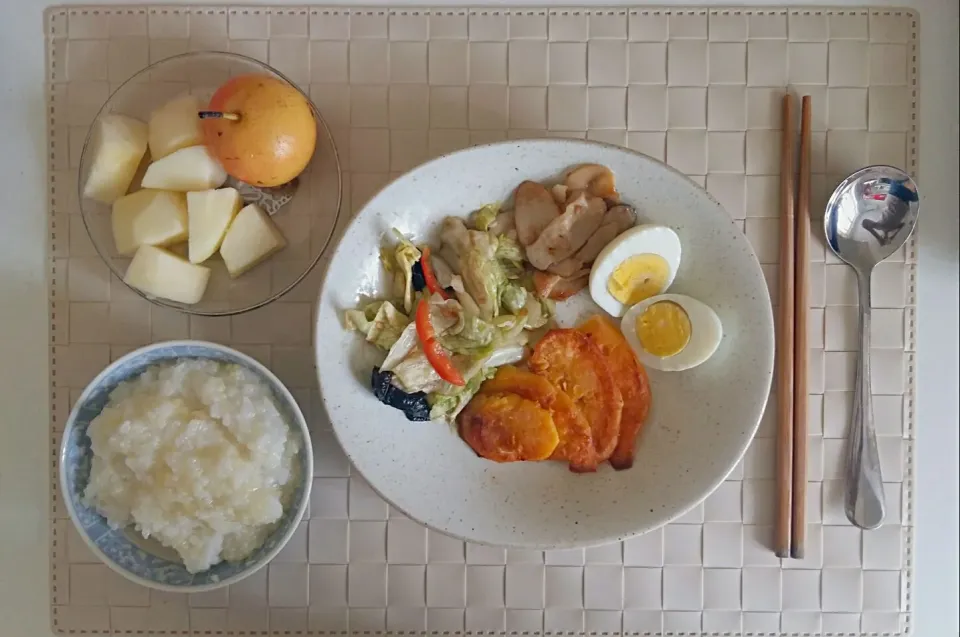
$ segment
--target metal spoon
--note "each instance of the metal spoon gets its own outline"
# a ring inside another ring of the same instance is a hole
[[[912,179],[901,170],[886,166],[872,166],[855,172],[839,184],[828,202],[824,218],[825,235],[828,244],[836,255],[856,270],[859,292],[859,319],[860,349],[856,374],[854,404],[847,448],[845,499],[845,513],[850,522],[864,530],[880,527],[885,512],[885,500],[873,418],[870,375],[871,289],[871,274],[876,265],[889,257],[903,245],[915,227],[919,205],[918,190]]]

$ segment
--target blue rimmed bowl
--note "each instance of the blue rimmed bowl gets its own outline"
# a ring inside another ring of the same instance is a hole
[[[211,590],[235,583],[262,568],[277,554],[292,536],[304,514],[309,500],[313,471],[313,456],[308,428],[303,415],[293,396],[271,371],[251,357],[224,346],[202,341],[171,341],[148,345],[118,359],[101,372],[84,390],[69,416],[61,442],[59,473],[61,494],[69,515],[84,541],[105,564],[123,576],[144,586],[172,592],[198,592]],[[300,442],[300,450],[294,460],[300,464],[294,493],[276,528],[256,551],[241,562],[222,562],[201,573],[189,573],[176,554],[153,540],[144,540],[133,527],[113,529],[95,509],[84,504],[83,495],[89,481],[93,455],[86,429],[107,404],[110,394],[121,382],[135,378],[152,365],[181,359],[202,359],[237,364],[253,372],[271,388],[276,403],[284,419]]]

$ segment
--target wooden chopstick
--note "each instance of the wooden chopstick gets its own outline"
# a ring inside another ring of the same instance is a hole
[[[794,311],[794,354],[792,495],[791,557],[799,559],[804,557],[806,521],[807,411],[808,403],[807,378],[808,330],[808,244],[810,231],[811,133],[812,105],[810,96],[804,96],[802,100],[799,163],[799,171],[796,213]]]
[[[779,557],[789,557],[790,552],[793,440],[794,311],[794,296],[792,292],[794,284],[794,115],[792,95],[784,94],[782,106],[782,148],[780,172],[780,203],[781,207],[779,269],[779,337],[777,345],[777,466],[776,475],[777,503],[775,551]]]

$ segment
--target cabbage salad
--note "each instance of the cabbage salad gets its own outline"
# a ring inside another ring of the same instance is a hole
[[[453,216],[445,219],[440,230],[440,245],[434,252],[429,245],[417,245],[394,228],[396,242],[381,249],[380,260],[393,282],[389,297],[346,312],[346,324],[386,354],[382,364],[372,371],[371,386],[378,400],[403,411],[409,420],[445,419],[452,421],[498,366],[517,362],[523,358],[531,331],[545,327],[553,316],[552,301],[540,297],[524,264],[524,251],[517,238],[512,212],[501,212],[498,205],[488,205],[473,213],[469,222]]]

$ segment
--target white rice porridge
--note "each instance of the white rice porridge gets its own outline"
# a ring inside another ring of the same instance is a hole
[[[111,394],[107,405],[88,427],[94,455],[84,502],[95,507],[116,529],[132,524],[147,538],[151,537],[177,551],[190,573],[203,571],[223,560],[240,561],[257,549],[274,529],[291,497],[299,468],[295,460],[300,445],[277,408],[269,386],[254,373],[238,365],[207,360],[185,359],[151,366],[137,378],[120,384]]]

